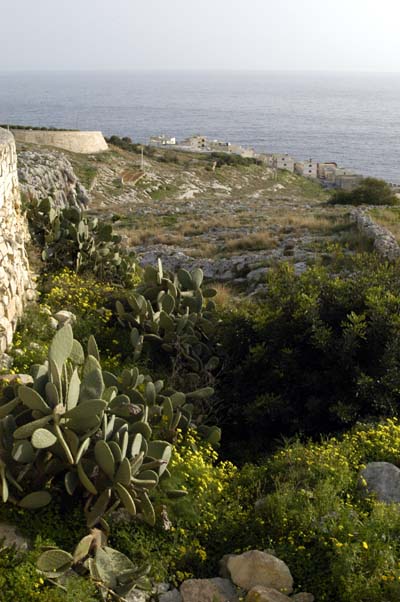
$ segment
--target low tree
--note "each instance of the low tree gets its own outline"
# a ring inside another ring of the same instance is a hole
[[[358,187],[351,191],[337,190],[333,192],[330,201],[331,204],[373,205],[393,205],[398,204],[398,198],[388,183],[383,180],[372,178],[365,178]]]

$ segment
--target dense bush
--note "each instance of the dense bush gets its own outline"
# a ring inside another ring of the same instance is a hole
[[[330,201],[331,204],[342,204],[361,205],[365,204],[370,205],[393,205],[398,204],[399,201],[389,184],[382,180],[374,178],[365,178],[358,187],[351,191],[337,190],[333,192]]]
[[[318,436],[322,433],[336,432],[352,425],[361,418],[397,415],[399,408],[400,372],[400,274],[397,265],[384,264],[377,258],[362,258],[355,263],[353,272],[334,277],[324,268],[314,267],[298,278],[289,265],[282,265],[269,273],[267,280],[268,293],[261,303],[244,303],[236,309],[225,313],[220,335],[220,341],[226,357],[224,370],[220,379],[221,416],[226,447],[240,456],[271,448],[277,437],[298,434]]]
[[[386,461],[397,462],[400,445],[400,427],[397,421],[389,420],[377,426],[361,426],[340,439],[333,438],[320,443],[302,444],[296,441],[286,445],[258,467],[250,463],[239,470],[230,463],[219,463],[215,451],[192,435],[176,448],[172,460],[177,485],[188,488],[189,495],[168,508],[167,523],[159,523],[153,531],[143,525],[135,529],[121,522],[113,527],[113,544],[136,561],[153,561],[153,577],[177,583],[192,576],[201,577],[216,576],[218,569],[218,562],[224,554],[252,549],[271,549],[289,565],[294,578],[296,591],[311,591],[320,602],[376,602],[380,600],[396,602],[400,595],[400,512],[398,507],[381,504],[366,496],[358,473],[368,461]]]
[[[233,166],[241,166],[258,165],[262,165],[262,162],[258,159],[250,157],[244,157],[238,154],[232,153],[217,152],[213,152],[206,156],[212,161],[217,163],[217,167],[220,167],[224,165]]]

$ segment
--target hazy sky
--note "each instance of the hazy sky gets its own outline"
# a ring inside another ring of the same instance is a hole
[[[0,70],[71,69],[203,69],[322,70],[400,71],[400,0],[265,0],[13,0],[0,0]]]

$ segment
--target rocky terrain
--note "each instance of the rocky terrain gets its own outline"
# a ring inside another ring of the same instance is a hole
[[[317,184],[284,171],[276,171],[264,165],[224,165],[217,167],[208,156],[159,150],[155,157],[145,156],[142,166],[140,155],[113,147],[111,152],[86,156],[34,149],[22,144],[19,150],[21,182],[27,191],[39,180],[42,194],[55,184],[43,180],[41,173],[57,172],[57,179],[64,179],[77,202],[86,202],[85,193],[67,167],[68,159],[80,181],[90,192],[89,209],[92,215],[113,220],[116,230],[123,236],[127,246],[134,249],[143,264],[154,263],[160,256],[167,269],[202,267],[207,278],[253,289],[259,288],[269,267],[276,261],[288,261],[294,264],[296,272],[301,273],[310,263],[329,260],[331,253],[339,248],[347,254],[369,245],[367,239],[358,233],[357,226],[350,220],[348,208],[327,206],[327,193]]]
[[[27,150],[18,153],[18,176],[21,190],[26,198],[40,200],[48,197],[52,197],[55,207],[62,208],[73,206],[78,208],[87,206],[89,199],[87,192],[75,174],[71,164],[65,156],[57,151]]]

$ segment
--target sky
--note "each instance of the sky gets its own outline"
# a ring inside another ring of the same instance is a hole
[[[360,71],[400,72],[400,0],[242,0],[12,0],[0,0],[0,70],[67,70],[184,69]]]

